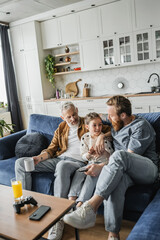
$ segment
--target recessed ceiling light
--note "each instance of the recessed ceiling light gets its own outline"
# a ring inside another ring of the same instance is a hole
[[[95,7],[95,4],[92,4],[91,7]]]
[[[57,16],[55,15],[51,16],[54,18]]]
[[[7,15],[11,14],[9,13],[11,12],[6,12]]]
[[[75,10],[71,10],[71,12],[75,12]]]

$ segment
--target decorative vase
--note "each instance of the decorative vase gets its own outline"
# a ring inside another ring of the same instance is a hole
[[[69,49],[67,45],[65,48],[65,52],[68,53],[69,53],[70,50]]]

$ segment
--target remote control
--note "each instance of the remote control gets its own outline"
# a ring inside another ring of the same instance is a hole
[[[85,167],[87,166],[85,166],[80,168],[76,171],[83,172],[87,172],[89,170]]]

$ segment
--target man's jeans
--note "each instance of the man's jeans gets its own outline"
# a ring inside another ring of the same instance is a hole
[[[32,190],[32,178],[31,174],[34,172],[46,172],[44,173],[50,172],[54,174],[55,172],[55,176],[56,178],[54,184],[54,196],[61,197],[66,197],[67,199],[68,191],[69,191],[71,178],[74,172],[75,171],[80,167],[84,166],[84,163],[80,161],[71,158],[65,157],[59,157],[45,160],[35,165],[35,169],[32,173],[30,172],[26,172],[25,169],[24,164],[24,160],[28,157],[24,157],[16,160],[15,166],[15,170],[16,178],[22,181],[22,188],[28,190]]]
[[[136,154],[127,152],[121,150],[119,151],[115,151],[111,156],[109,160],[109,164],[103,167],[98,179],[95,194],[100,196],[104,198],[104,211],[105,227],[107,231],[117,233],[120,231],[121,224],[123,213],[124,203],[125,197],[125,193],[128,187],[135,184],[151,184],[155,181],[158,176],[158,169],[156,165],[149,159]]]

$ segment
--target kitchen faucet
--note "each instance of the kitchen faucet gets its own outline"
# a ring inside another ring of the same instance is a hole
[[[148,81],[146,82],[149,83],[152,76],[155,75],[157,76],[158,87],[160,87],[160,78],[158,74],[156,73],[152,73],[149,77]],[[155,79],[154,78],[154,80],[155,80]]]

